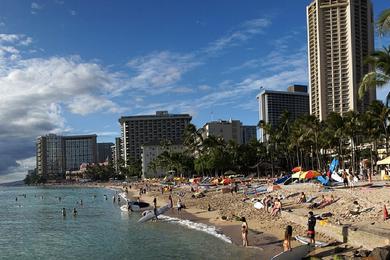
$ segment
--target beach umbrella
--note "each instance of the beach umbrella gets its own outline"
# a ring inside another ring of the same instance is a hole
[[[230,178],[226,178],[222,180],[221,183],[221,184],[226,185],[227,185],[231,184],[232,180]]]
[[[321,174],[321,173],[318,172],[313,170],[308,170],[310,171],[304,172],[305,173],[301,174],[300,179],[311,179],[315,178],[322,175]]]
[[[268,187],[267,190],[269,192],[279,190],[282,188],[278,185],[272,185]]]
[[[304,172],[300,171],[298,172],[297,172],[293,174],[292,174],[291,178],[294,179],[299,179],[301,174]]]
[[[383,165],[390,164],[390,156],[382,160],[378,161],[377,160],[377,165]]]
[[[293,168],[291,171],[295,173],[300,172],[302,171],[302,167],[298,166],[298,167]]]

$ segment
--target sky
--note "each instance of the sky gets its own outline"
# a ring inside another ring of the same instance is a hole
[[[141,1],[119,0],[45,0],[0,0],[0,183],[22,179],[28,170],[35,168],[35,141],[37,136],[52,133],[67,135],[78,134],[98,134],[98,142],[113,142],[115,137],[120,135],[118,120],[123,115],[153,114],[158,110],[166,110],[172,113],[188,113],[192,115],[194,124],[199,127],[211,120],[226,119],[239,119],[245,124],[256,125],[259,119],[256,96],[261,88],[277,90],[285,90],[290,84],[308,84],[307,55],[306,6],[310,0],[277,0],[273,1],[243,0],[206,1],[186,0],[145,0]],[[386,0],[373,0],[375,17],[390,4]],[[376,37],[376,47],[390,44],[390,39]],[[384,99],[389,87],[377,92],[378,99]]]

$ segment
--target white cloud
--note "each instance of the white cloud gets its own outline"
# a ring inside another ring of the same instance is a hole
[[[204,91],[208,91],[212,88],[208,85],[204,84],[200,85],[198,87],[199,90]]]
[[[222,50],[229,47],[236,46],[248,40],[258,34],[263,33],[265,28],[271,24],[271,20],[264,18],[258,18],[256,19],[248,20],[240,25],[224,36],[211,43],[210,43],[208,47],[203,50],[207,53],[211,53],[212,54]]]
[[[128,65],[136,74],[130,79],[129,84],[130,87],[146,91],[151,93],[156,92],[161,93],[161,89],[162,91],[175,89],[171,86],[182,79],[182,75],[201,63],[196,61],[191,54],[179,54],[166,51],[157,52],[144,56],[135,58],[129,61]]]
[[[2,35],[0,37],[0,121],[0,168],[0,174],[10,171],[10,167],[18,167],[17,161],[34,155],[34,141],[37,136],[51,132],[58,133],[68,130],[63,114],[63,109],[67,108],[69,112],[84,115],[100,111],[109,112],[118,112],[120,108],[109,98],[122,84],[121,74],[108,72],[103,66],[93,62],[85,62],[79,56],[63,57],[34,58],[24,59],[19,48],[25,48],[31,41],[19,35]],[[18,54],[18,58],[14,59],[11,54]]]
[[[69,11],[70,15],[74,16],[78,13],[74,10],[71,10]]]
[[[32,2],[31,5],[31,12],[32,14],[36,14],[38,10],[40,10],[44,7],[36,2]]]
[[[119,106],[110,100],[102,96],[96,96],[85,94],[86,95],[81,95],[77,96],[71,100],[68,104],[68,107],[71,112],[76,114],[85,115],[95,112],[102,111],[106,112],[117,113],[121,110]]]

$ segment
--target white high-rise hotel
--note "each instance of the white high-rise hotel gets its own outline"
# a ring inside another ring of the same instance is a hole
[[[363,76],[370,70],[369,66],[364,64],[364,58],[372,52],[374,48],[373,21],[373,14],[371,0],[313,0],[307,8],[308,50],[309,79],[310,89],[310,102],[311,112],[321,120],[326,119],[327,115],[333,111],[342,114],[350,110],[363,112],[366,108],[376,97],[375,89],[371,89],[362,100],[358,100],[358,92],[359,84]]]

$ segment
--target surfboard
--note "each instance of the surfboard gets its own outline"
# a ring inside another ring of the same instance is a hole
[[[332,179],[338,182],[343,182],[343,178],[339,175],[336,173],[332,173],[331,176]]]
[[[289,175],[285,175],[287,176],[284,176],[278,179],[273,183],[275,184],[282,184],[292,176]]]
[[[264,206],[261,202],[258,202],[254,203],[254,208],[259,209],[265,208],[264,207]]]
[[[318,176],[317,179],[320,183],[324,185],[328,185],[329,181],[329,179],[322,176]]]
[[[303,245],[294,248],[293,247],[291,251],[286,251],[272,257],[271,260],[292,260],[301,259],[305,257],[311,251],[311,247],[308,245]]]
[[[310,240],[310,238],[301,236],[295,236],[296,240],[304,244],[309,244]],[[315,243],[315,247],[324,247],[329,245],[330,244],[326,242],[318,241],[316,239]]]
[[[143,216],[138,221],[138,223],[143,223],[148,221],[156,217],[153,210],[147,210],[149,211],[144,211]],[[157,209],[157,216],[163,214],[170,209],[170,205],[168,204],[164,206]]]

